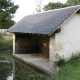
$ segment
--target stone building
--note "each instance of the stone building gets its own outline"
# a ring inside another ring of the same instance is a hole
[[[72,56],[73,52],[75,55],[77,51],[80,51],[80,6],[73,6],[69,7],[63,8],[53,10],[40,13],[32,15],[26,16],[16,24],[12,26],[9,30],[9,32],[13,33],[13,55],[18,57],[19,59],[19,56],[16,55],[21,54],[24,54],[22,55],[26,54],[26,55],[27,56],[27,54],[34,55],[35,54],[40,56],[37,57],[41,56],[39,57],[46,57],[48,60],[48,66],[50,66],[46,69],[47,66],[43,67],[44,66],[40,65],[42,68],[47,70],[48,68],[48,71],[52,71],[53,63],[57,60],[56,55],[57,53],[60,56],[66,58],[64,59],[68,59]],[[31,62],[35,65],[38,65],[34,63],[37,63],[33,61]],[[20,58],[21,60],[23,57]],[[26,59],[28,58],[26,56]],[[36,59],[36,56],[35,57]],[[44,63],[45,65],[45,62]]]

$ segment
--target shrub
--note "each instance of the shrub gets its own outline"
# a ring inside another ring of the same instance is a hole
[[[69,62],[80,61],[80,52],[76,52],[75,56],[73,53],[72,55],[69,61]]]
[[[58,61],[55,62],[56,65],[60,67],[65,65],[66,62],[64,58],[60,57],[57,53],[56,56],[58,60]]]
[[[0,39],[4,38],[3,37],[1,33],[0,35]]]
[[[1,35],[0,33],[0,51],[3,51],[12,50],[12,43],[13,45],[12,40],[12,36]]]

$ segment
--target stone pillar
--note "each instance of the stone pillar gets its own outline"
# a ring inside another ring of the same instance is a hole
[[[15,54],[15,34],[13,34],[13,54]]]
[[[59,38],[54,36],[56,35],[52,35],[50,38],[49,45],[49,59],[50,71],[53,73],[58,73],[59,72],[59,68],[55,63],[55,62],[57,59],[56,60],[56,55],[55,51],[59,49],[58,48],[59,44],[57,47],[58,40],[55,40],[56,37],[57,39]]]
[[[50,37],[49,46],[49,62],[50,70],[53,74],[54,72],[54,63],[55,57],[53,48],[55,40],[55,36],[54,35]]]

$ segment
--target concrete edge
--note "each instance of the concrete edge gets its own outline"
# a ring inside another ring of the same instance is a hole
[[[28,61],[23,58],[22,58],[19,56],[15,54],[13,54],[13,58],[14,57],[24,62],[25,63],[30,65],[46,73],[48,74],[52,73],[50,71],[46,70],[40,66],[38,66]]]

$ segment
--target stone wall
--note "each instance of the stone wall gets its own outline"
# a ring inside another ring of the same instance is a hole
[[[8,33],[8,29],[0,29],[0,34],[12,35],[9,31]]]
[[[56,54],[57,54],[61,57],[62,57],[67,60],[67,59],[71,59],[70,58],[73,54],[76,55],[78,50],[79,53],[80,51],[80,14],[78,13],[77,13],[74,15],[66,22],[61,26],[61,32],[53,34],[52,36],[51,34],[50,41],[50,61],[54,61],[52,62],[56,61]]]

